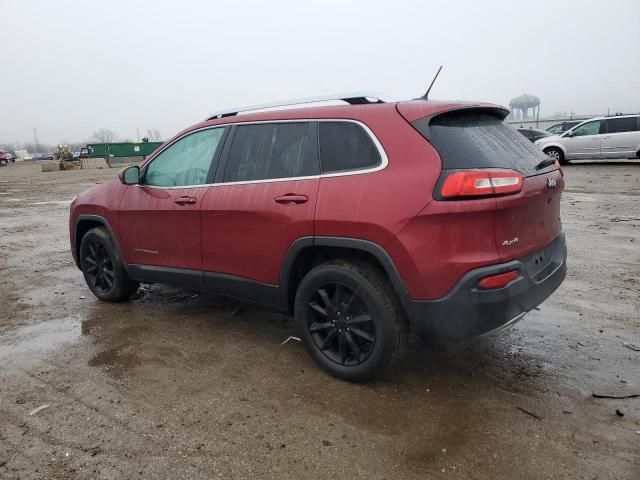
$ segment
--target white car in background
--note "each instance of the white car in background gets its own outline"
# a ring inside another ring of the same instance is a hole
[[[594,159],[619,159],[640,158],[640,114],[591,118],[581,123],[561,134],[547,137],[538,140],[534,143],[547,155],[563,164],[571,160]]]

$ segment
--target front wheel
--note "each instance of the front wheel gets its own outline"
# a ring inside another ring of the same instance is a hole
[[[544,153],[550,158],[557,161],[558,163],[563,164],[563,165],[567,163],[563,151],[558,148],[554,147],[550,147],[550,148],[544,150]]]
[[[0,166],[6,166],[8,163],[9,162],[5,159],[1,159],[0,162]]]
[[[124,269],[110,236],[104,228],[98,227],[90,230],[83,236],[80,247],[80,264],[86,282],[91,291],[98,299],[110,302],[119,302],[127,300],[138,290],[139,283],[131,280]]]
[[[367,264],[356,264],[343,261],[332,261],[316,267],[305,276],[298,287],[295,300],[295,314],[297,326],[305,346],[312,357],[323,369],[332,375],[348,381],[364,381],[379,375],[393,364],[404,350],[407,341],[408,329],[404,312],[387,279],[375,268]]]

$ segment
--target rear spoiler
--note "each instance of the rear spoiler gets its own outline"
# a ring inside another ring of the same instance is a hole
[[[397,104],[397,109],[402,117],[415,127],[418,121],[420,125],[420,133],[430,141],[429,129],[429,125],[433,119],[445,116],[456,116],[462,114],[469,114],[480,113],[492,115],[501,120],[503,120],[509,115],[510,111],[504,107],[491,104],[470,104],[466,105],[456,104],[446,106],[449,108],[444,108],[429,112],[424,115],[420,116],[419,108],[412,108],[411,111],[403,112],[403,110],[407,110],[406,105]]]

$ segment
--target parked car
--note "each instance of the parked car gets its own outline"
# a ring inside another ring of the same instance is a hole
[[[35,154],[32,156],[32,160],[42,161],[43,160],[53,160],[55,159],[55,155],[51,153],[37,153],[39,154]]]
[[[386,104],[366,96],[349,96],[346,105],[254,112],[224,111],[181,132],[139,164],[124,169],[115,180],[94,187],[78,195],[71,204],[69,229],[72,254],[94,296],[106,302],[127,301],[142,281],[180,285],[248,301],[294,315],[300,337],[313,359],[330,374],[350,381],[363,381],[382,373],[402,354],[410,328],[423,337],[467,338],[508,328],[547,298],[564,281],[566,249],[560,218],[560,198],[565,183],[559,166],[503,121],[509,110],[490,104],[444,103],[420,100]]]
[[[566,121],[552,126],[547,129],[547,132],[552,133],[550,134],[558,135],[583,122],[580,120],[573,120],[571,121]]]
[[[572,128],[559,136],[546,137],[535,142],[538,147],[551,158],[561,163],[565,163],[571,160],[592,159],[619,159],[640,158],[640,114],[599,117],[587,120]]]
[[[2,150],[0,150],[0,166],[5,166],[12,162],[15,162],[15,156],[9,152]]]
[[[539,139],[552,135],[552,134],[547,131],[535,129],[527,128],[518,128],[517,130],[530,141],[534,142]]]

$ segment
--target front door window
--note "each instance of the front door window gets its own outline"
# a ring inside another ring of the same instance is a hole
[[[199,131],[182,138],[171,145],[163,151],[149,163],[145,170],[143,183],[148,186],[165,187],[189,186],[206,184],[214,155],[219,145],[224,131],[223,127]]]
[[[573,131],[573,137],[582,136],[596,135],[600,133],[601,120],[589,122],[577,127]]]

